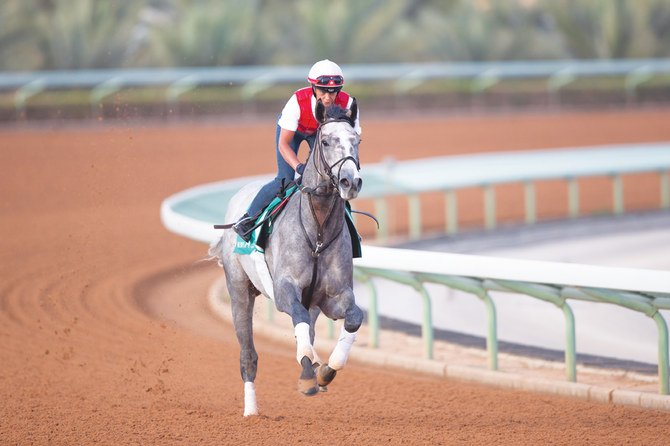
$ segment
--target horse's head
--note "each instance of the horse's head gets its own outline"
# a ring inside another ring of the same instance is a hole
[[[357,114],[357,106],[355,98],[350,110],[346,110],[336,105],[326,108],[319,100],[316,107],[315,115],[320,125],[317,132],[313,157],[319,176],[330,180],[330,185],[337,189],[342,199],[349,200],[356,198],[362,186],[362,179],[359,173],[360,165],[358,151],[360,140],[358,133],[354,130]]]

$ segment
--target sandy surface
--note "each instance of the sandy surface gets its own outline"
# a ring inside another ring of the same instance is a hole
[[[294,444],[298,443],[405,444],[576,444],[666,444],[670,413],[589,403],[563,398],[508,391],[351,363],[338,377],[328,393],[305,399],[294,390],[298,371],[293,349],[268,339],[256,339],[261,362],[257,384],[261,417],[242,418],[242,383],[239,376],[238,349],[232,328],[216,318],[206,306],[206,288],[222,273],[212,264],[197,263],[205,254],[205,246],[168,233],[159,223],[159,204],[166,196],[196,184],[239,176],[273,171],[273,122],[251,124],[158,127],[142,125],[60,130],[3,129],[0,139],[0,444]],[[369,119],[364,124],[363,162],[378,162],[388,155],[401,159],[479,151],[520,150],[578,145],[670,140],[670,112],[647,112],[411,120],[405,123]],[[595,182],[593,192],[585,192],[584,207],[608,205],[609,189]],[[556,184],[539,192],[550,202],[564,193]],[[631,187],[628,198],[643,207],[647,198]],[[476,221],[479,204],[473,203],[463,219]],[[539,216],[560,213],[561,207],[546,206]],[[639,184],[654,184],[655,178],[641,178]],[[515,215],[515,206],[500,211]]]

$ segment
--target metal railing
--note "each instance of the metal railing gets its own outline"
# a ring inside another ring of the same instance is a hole
[[[575,319],[568,300],[578,300],[614,304],[646,315],[655,322],[658,334],[658,364],[659,392],[667,395],[669,391],[668,325],[659,310],[670,310],[670,272],[508,259],[457,254],[435,253],[410,250],[365,246],[363,257],[355,260],[355,278],[367,284],[370,294],[368,321],[371,347],[379,347],[379,315],[376,310],[378,295],[372,278],[381,278],[412,287],[422,298],[422,336],[424,343],[424,358],[433,359],[433,331],[431,299],[425,287],[427,283],[440,284],[475,296],[484,302],[487,315],[487,329],[486,342],[489,369],[498,370],[498,345],[496,308],[489,291],[498,291],[526,295],[555,305],[563,312],[565,320],[565,360],[567,381],[576,381],[576,354]]]
[[[563,313],[565,321],[565,359],[567,380],[576,381],[575,320],[568,300],[611,303],[644,314],[656,323],[658,334],[658,369],[660,394],[668,394],[668,332],[665,320],[659,310],[670,310],[670,272],[611,268],[557,263],[494,259],[485,257],[421,252],[364,246],[364,257],[355,261],[355,278],[366,284],[370,292],[368,318],[371,346],[379,346],[379,328],[376,290],[373,278],[383,278],[412,287],[420,294],[423,303],[422,330],[425,358],[433,357],[433,332],[431,298],[425,286],[429,283],[439,284],[474,295],[485,303],[488,322],[487,332],[488,368],[498,369],[498,347],[496,308],[489,291],[500,291],[525,295],[557,305]],[[533,223],[534,195],[529,184],[543,179],[562,178],[570,184],[570,217],[577,217],[579,209],[577,179],[588,176],[607,175],[613,178],[613,213],[624,213],[626,208],[623,199],[624,174],[650,172],[660,174],[660,208],[669,208],[670,143],[544,151],[486,154],[401,162],[388,165],[362,166],[366,184],[361,197],[381,202],[395,194],[409,194],[409,200],[415,200],[420,192],[444,190],[448,201],[458,188],[476,186],[492,191],[495,185],[516,182],[526,183],[526,222]],[[225,204],[239,188],[253,180],[268,180],[268,176],[232,180],[193,188],[166,198],[161,207],[162,222],[169,230],[193,239],[209,243],[219,234],[211,225],[222,221]],[[409,238],[421,236],[420,206],[414,205],[412,210]],[[489,192],[487,216],[487,229],[495,228],[495,194]],[[445,231],[452,232],[459,229],[448,222]],[[452,214],[446,221],[458,221]]]
[[[670,59],[624,59],[620,60],[568,60],[477,62],[343,65],[348,81],[353,84],[384,81],[391,82],[393,91],[397,94],[405,93],[428,81],[438,79],[469,80],[471,84],[470,90],[474,93],[485,91],[501,81],[509,79],[545,79],[548,92],[554,94],[576,80],[597,77],[624,77],[623,87],[629,97],[634,95],[639,86],[658,76],[670,76]],[[0,72],[0,91],[13,91],[16,110],[23,110],[31,97],[45,91],[71,89],[90,89],[89,102],[95,106],[108,96],[125,88],[150,87],[165,87],[165,102],[175,103],[184,93],[196,88],[206,86],[242,86],[242,99],[251,100],[260,92],[274,85],[304,83],[309,66],[233,66],[235,67],[93,70],[26,72]]]

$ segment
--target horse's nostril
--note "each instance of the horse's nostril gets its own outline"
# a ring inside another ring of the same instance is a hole
[[[357,178],[355,181],[355,188],[360,191],[362,187],[363,182],[362,178]]]
[[[350,186],[350,181],[345,178],[344,178],[340,180],[340,185],[345,188],[349,188]]]

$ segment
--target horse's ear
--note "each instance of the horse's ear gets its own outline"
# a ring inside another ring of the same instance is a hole
[[[355,97],[353,97],[352,105],[351,106],[347,114],[350,120],[352,126],[355,126],[355,124],[358,112],[357,102]]]
[[[319,99],[316,104],[315,115],[317,122],[322,123],[326,122],[325,121],[325,107],[321,100]]]

